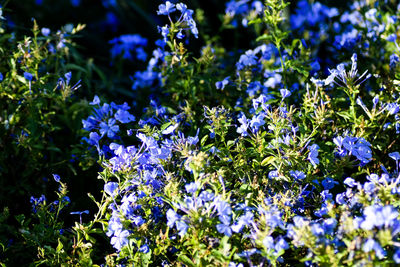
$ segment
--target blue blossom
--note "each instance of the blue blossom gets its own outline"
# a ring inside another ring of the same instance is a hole
[[[393,153],[389,153],[389,158],[390,156],[393,160],[397,161],[400,160],[400,153],[398,152],[391,152]]]
[[[107,125],[105,122],[101,122],[99,126],[100,126],[100,133],[103,137],[106,133],[109,138],[114,138],[116,133],[119,131],[119,126],[114,124],[116,123],[116,120],[114,119],[109,119]]]
[[[257,133],[260,127],[264,125],[265,123],[264,119],[265,117],[264,113],[259,113],[258,115],[254,115],[251,120],[250,123],[250,127],[253,133]]]
[[[59,183],[60,181],[60,176],[57,174],[52,174],[55,181]]]
[[[372,157],[372,151],[370,147],[372,145],[363,138],[360,138],[347,136],[343,138],[341,137],[335,137],[334,142],[337,146],[338,153],[340,156],[353,155],[364,164],[368,163]]]
[[[146,244],[142,245],[139,249],[139,252],[146,254],[150,251],[149,246]]]
[[[306,177],[305,173],[301,171],[296,170],[294,171],[290,171],[289,173],[291,176],[297,180],[303,180],[305,177],[306,179]]]
[[[180,218],[180,217],[173,209],[169,209],[166,214],[167,218],[167,226],[171,228],[175,225],[175,224]]]
[[[0,82],[3,81],[3,77],[4,78],[2,73],[0,71]]]
[[[274,240],[272,236],[266,236],[263,240],[263,244],[265,248],[270,249],[274,249]]]
[[[216,89],[223,90],[225,87],[229,82],[230,76],[229,76],[225,78],[221,81],[219,81],[215,83]]]
[[[186,188],[187,193],[194,194],[197,190],[199,186],[200,185],[196,182],[192,182],[190,183],[185,185],[185,190]]]
[[[290,247],[289,246],[285,239],[281,237],[280,237],[278,241],[276,242],[275,246],[275,250],[278,252],[282,250],[286,250]]]
[[[28,72],[24,72],[24,74],[23,74],[25,79],[29,81],[32,81],[33,79],[33,74],[32,74]]]
[[[329,190],[333,188],[335,184],[338,184],[338,182],[333,180],[332,178],[325,178],[322,182],[322,184],[325,190]]]
[[[120,109],[115,113],[114,118],[117,120],[122,123],[128,123],[134,121],[135,121],[135,117],[129,113],[129,112],[125,110]]]
[[[177,35],[177,38],[180,39],[182,39],[186,36],[182,33],[182,29],[180,30],[179,31]]]
[[[49,28],[42,28],[41,31],[42,35],[46,37],[51,33],[49,32],[51,32]]]
[[[113,197],[117,194],[118,184],[119,183],[113,182],[109,182],[104,185],[104,192],[105,192],[112,197]]]
[[[344,184],[350,187],[353,187],[357,185],[357,184],[354,179],[350,178],[352,177],[348,177],[344,180]]]
[[[131,60],[137,59],[142,61],[146,61],[147,55],[143,49],[143,47],[146,47],[148,42],[146,38],[143,37],[138,34],[125,34],[127,35],[122,35],[111,40],[109,42],[112,46],[111,50],[110,50],[112,58],[116,58],[117,56],[122,55],[124,59]]]
[[[398,264],[400,264],[400,249],[397,249],[394,254],[393,257],[394,262]]]
[[[314,144],[308,147],[309,151],[308,160],[312,163],[315,168],[319,163],[318,155],[319,155],[318,151],[319,147],[317,144]]]
[[[218,215],[223,216],[223,215],[228,216],[232,213],[232,211],[231,206],[227,202],[220,200],[218,200],[216,204],[217,209],[218,213]]]
[[[248,135],[247,131],[249,123],[248,119],[246,118],[245,114],[242,113],[239,119],[238,120],[241,124],[237,129],[236,131],[244,137]]]
[[[232,235],[232,231],[230,226],[226,224],[217,224],[216,227],[218,232],[225,235],[230,237]]]
[[[282,97],[282,99],[284,99],[290,96],[291,94],[291,92],[289,90],[285,89],[280,89],[280,93]]]
[[[240,70],[247,66],[257,65],[257,58],[253,50],[249,50],[244,53],[246,54],[241,55],[239,60],[236,65],[238,70]]]
[[[176,10],[175,6],[176,5],[170,2],[171,1],[166,1],[165,4],[160,4],[157,13],[159,15],[168,15]]]
[[[386,110],[388,111],[390,115],[393,115],[398,113],[400,109],[399,105],[396,103],[388,103],[386,106]]]
[[[395,68],[397,64],[400,60],[398,55],[394,53],[390,56],[390,68]]]
[[[165,129],[162,132],[163,135],[168,135],[172,133],[176,130],[179,125],[180,124],[176,123],[174,124],[173,124],[169,126]]]
[[[176,222],[176,226],[178,231],[179,231],[179,234],[181,237],[185,235],[189,227],[184,221],[179,220],[179,221]]]
[[[114,234],[114,235],[111,239],[111,245],[113,245],[113,247],[119,251],[125,246],[128,244],[128,240],[127,238],[129,235],[129,231],[125,230],[117,230]]]
[[[163,37],[165,42],[167,42],[167,38],[170,31],[169,27],[170,26],[166,25],[162,27],[159,27],[158,25],[158,30],[161,34]]]

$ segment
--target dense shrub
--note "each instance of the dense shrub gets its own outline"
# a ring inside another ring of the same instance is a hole
[[[7,224],[1,229],[13,232],[17,242],[11,244],[6,233],[1,240],[5,263],[17,262],[10,254],[24,247],[37,258],[28,262],[37,265],[178,266],[243,266],[286,265],[357,266],[394,265],[400,263],[399,178],[400,145],[396,142],[400,129],[398,96],[399,84],[398,64],[400,49],[397,42],[400,6],[390,1],[374,2],[360,1],[336,7],[316,2],[299,1],[291,4],[281,0],[249,1],[233,1],[225,2],[225,13],[217,31],[202,9],[193,10],[184,3],[166,1],[157,8],[159,39],[153,42],[138,34],[121,34],[109,40],[111,63],[116,69],[105,76],[107,67],[93,67],[98,76],[106,81],[124,79],[124,66],[131,66],[131,93],[122,93],[110,102],[113,95],[92,89],[90,79],[84,83],[94,93],[89,103],[91,114],[86,113],[87,103],[71,96],[80,83],[72,82],[68,66],[78,69],[86,57],[76,50],[74,59],[68,59],[68,47],[61,38],[79,31],[83,26],[64,28],[51,36],[34,24],[32,43],[27,36],[22,43],[4,38],[7,60],[0,68],[5,75],[0,85],[4,113],[1,117],[3,136],[17,141],[1,143],[6,149],[1,162],[4,175],[14,159],[24,160],[25,171],[15,177],[35,188],[40,181],[26,182],[35,175],[34,170],[48,171],[58,185],[57,200],[51,202],[33,190],[31,215],[17,215],[18,229]],[[98,181],[103,189],[90,197],[97,207],[69,213],[79,218],[71,228],[66,211],[73,202],[67,195],[66,183],[51,164],[69,165],[57,159],[71,154],[58,153],[60,144],[77,153],[74,159],[79,162],[79,173],[85,174],[88,167],[98,164]],[[126,1],[103,1],[104,8],[117,9]],[[227,33],[237,39],[235,44],[226,44],[224,38]],[[6,184],[10,188],[5,200],[14,193],[16,185]],[[86,80],[91,72],[80,70],[79,75]],[[5,208],[2,221],[10,220]],[[244,32],[244,40],[233,32]],[[75,125],[78,117],[83,126]]]

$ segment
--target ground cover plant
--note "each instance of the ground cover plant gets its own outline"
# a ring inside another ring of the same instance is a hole
[[[264,1],[221,1],[202,4],[196,1],[163,1],[151,4],[139,1],[105,1],[95,4],[83,1],[60,1],[59,7],[81,10],[91,6],[105,15],[101,18],[92,18],[83,24],[64,24],[57,29],[44,28],[35,18],[28,22],[32,30],[20,29],[16,25],[23,20],[22,15],[12,14],[12,3],[3,3],[0,13],[0,128],[1,220],[0,231],[0,265],[5,266],[302,266],[393,266],[400,264],[400,177],[399,58],[400,6],[394,1],[329,2],[268,0]],[[144,31],[132,32],[125,28],[131,17],[124,12],[135,10],[156,34],[145,36]],[[39,18],[43,18],[50,1],[43,0],[27,4],[35,9]],[[96,57],[85,45],[108,48]],[[94,30],[99,24],[104,32]]]

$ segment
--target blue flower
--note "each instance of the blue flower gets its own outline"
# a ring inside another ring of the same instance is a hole
[[[400,249],[397,249],[393,256],[393,259],[395,263],[400,264]]]
[[[306,176],[304,173],[304,172],[296,170],[297,171],[290,171],[289,174],[294,178],[297,180],[302,180],[307,177]]]
[[[185,184],[185,188],[188,193],[193,194],[196,192],[199,186],[198,183],[194,182],[191,183],[186,185]]]
[[[250,122],[250,126],[253,133],[257,133],[260,127],[264,125],[265,123],[264,119],[265,117],[264,113],[263,112],[256,115],[254,115]]]
[[[3,81],[3,77],[4,78],[2,73],[0,71],[0,82]]]
[[[400,153],[398,152],[391,152],[393,153],[389,153],[389,158],[390,156],[393,160],[397,161],[400,160]]]
[[[126,230],[120,231],[122,230],[117,230],[114,234],[114,235],[111,239],[111,245],[113,245],[113,247],[119,251],[125,246],[128,244],[128,240],[127,237],[129,236],[129,232]]]
[[[400,60],[398,55],[394,53],[394,55],[393,53],[390,57],[390,64],[389,64],[391,68],[395,68],[397,64]]]
[[[231,206],[227,202],[219,200],[216,204],[217,210],[218,211],[218,215],[223,216],[223,215],[228,216],[232,213],[232,211]]]
[[[291,94],[291,92],[289,90],[285,89],[280,89],[280,93],[282,97],[282,99],[284,99],[290,96]]]
[[[23,74],[25,79],[29,81],[32,81],[33,77],[33,75],[32,74],[28,72],[24,72],[24,74]]]
[[[181,237],[185,235],[189,227],[188,226],[184,221],[179,220],[179,221],[176,222],[176,226],[178,231],[179,231],[179,234]]]
[[[52,174],[55,181],[59,183],[60,181],[60,176],[57,174]]]
[[[275,246],[275,250],[278,252],[282,250],[286,250],[290,247],[289,246],[285,239],[281,237],[280,237],[278,241],[276,242]]]
[[[225,235],[229,237],[232,235],[232,231],[230,226],[227,224],[223,224],[223,223],[221,224],[217,224],[216,227],[218,232]]]
[[[105,122],[101,122],[99,126],[100,126],[100,133],[103,137],[106,133],[109,138],[114,138],[116,133],[119,131],[119,126],[114,124],[116,123],[116,120],[114,119],[109,119],[107,125]]]
[[[180,217],[173,209],[169,209],[166,214],[167,218],[167,226],[171,228],[175,225],[176,221],[177,221],[181,218]]]
[[[167,38],[170,31],[169,32],[169,27],[170,26],[166,25],[162,27],[158,26],[158,31],[160,32],[163,37],[165,42],[167,42]]]
[[[323,180],[322,183],[323,186],[325,190],[329,190],[333,188],[335,184],[338,184],[338,182],[333,180],[332,178],[327,178]]]
[[[248,135],[247,131],[249,123],[247,118],[246,118],[245,114],[242,113],[240,118],[238,120],[241,124],[237,129],[236,131],[244,137]]]
[[[315,168],[319,163],[319,159],[317,158],[319,154],[318,152],[319,146],[316,144],[314,144],[308,147],[309,151],[308,159],[313,165]]]
[[[237,64],[237,69],[240,70],[244,68],[245,66],[249,66],[256,65],[257,63],[257,58],[253,50],[249,50],[244,53],[246,54],[241,55],[239,60]]]
[[[125,110],[120,109],[115,113],[114,118],[122,123],[128,123],[134,121],[135,121],[135,117],[129,113],[129,112]]]
[[[344,184],[350,187],[353,187],[357,185],[357,184],[354,179],[350,178],[352,177],[348,177],[344,180]]]
[[[221,81],[219,81],[215,83],[216,89],[221,90],[223,90],[225,87],[229,82],[230,76],[229,76],[225,78]]]
[[[263,244],[265,248],[270,249],[274,249],[274,240],[272,236],[266,236],[263,240]]]
[[[49,28],[42,28],[41,31],[42,35],[47,37],[50,33],[51,32]]]
[[[388,103],[386,106],[386,110],[388,111],[390,115],[393,115],[398,113],[400,109],[399,105],[396,103]]]
[[[139,252],[146,254],[150,251],[149,246],[146,244],[142,245],[139,249]]]
[[[165,129],[162,132],[163,135],[168,135],[172,133],[178,128],[179,124],[180,123],[176,123],[174,124],[173,124],[169,126]]]
[[[118,188],[118,183],[114,182],[108,182],[108,183],[104,185],[104,192],[105,192],[112,197],[113,197],[118,193],[116,192]]]
[[[165,4],[160,4],[157,13],[159,15],[168,15],[176,10],[175,6],[176,5],[170,2],[171,1],[166,1]]]

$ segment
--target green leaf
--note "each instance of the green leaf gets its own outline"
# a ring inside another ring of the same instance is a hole
[[[185,255],[181,255],[178,257],[178,261],[179,261],[185,264],[186,265],[195,267],[194,266],[196,265]]]
[[[259,24],[263,23],[263,20],[261,18],[257,18],[257,19],[250,20],[248,23],[248,25]]]
[[[204,146],[204,145],[208,138],[208,135],[205,135],[201,140],[200,144],[202,145],[200,146]]]
[[[262,160],[261,165],[262,166],[272,165],[271,164],[277,159],[273,156],[270,156]]]
[[[163,131],[173,123],[171,122],[166,122],[168,123],[164,123],[161,127],[160,130]]]
[[[59,238],[58,240],[58,244],[56,250],[57,253],[61,252],[62,248],[63,250],[63,245],[61,241],[60,240]]]
[[[256,39],[256,42],[265,41],[273,41],[273,39],[272,35],[268,34],[264,34],[260,36]]]

